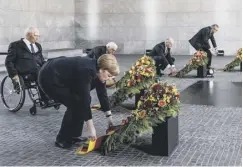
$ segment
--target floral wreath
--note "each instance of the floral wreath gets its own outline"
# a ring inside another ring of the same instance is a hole
[[[179,102],[180,95],[178,89],[173,85],[166,83],[159,82],[152,85],[149,89],[145,90],[144,95],[140,99],[137,106],[137,109],[132,112],[131,116],[127,117],[128,118],[122,121],[122,125],[119,130],[115,131],[111,135],[107,135],[101,146],[101,152],[105,155],[113,151],[120,145],[126,143],[131,143],[136,140],[139,135],[147,131],[151,131],[153,126],[154,126],[165,121],[166,117],[176,117],[179,111],[180,105],[179,107],[180,101]]]
[[[234,67],[239,66],[242,61],[242,48],[240,48],[239,50],[238,48],[237,55],[233,61],[231,63],[227,64],[223,70],[224,71],[231,71]]]
[[[189,73],[191,71],[198,68],[199,66],[203,66],[207,64],[208,62],[207,53],[204,51],[200,51],[202,50],[195,52],[193,56],[185,66],[184,68],[177,72],[176,77],[182,77]]]
[[[137,61],[131,68],[129,71],[125,72],[125,74],[116,84],[117,91],[110,96],[109,98],[111,106],[114,107],[119,104],[132,97],[136,94],[141,92],[139,91],[142,89],[147,88],[152,84],[154,83],[154,79],[156,74],[156,69],[154,60],[150,57],[146,56],[144,56],[137,60]]]

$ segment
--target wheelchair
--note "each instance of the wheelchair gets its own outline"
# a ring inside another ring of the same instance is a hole
[[[4,105],[8,110],[12,112],[16,112],[20,110],[24,104],[26,96],[26,89],[28,93],[30,98],[33,103],[33,105],[29,110],[30,114],[35,116],[37,112],[36,107],[40,107],[42,109],[53,107],[57,110],[59,109],[61,104],[50,99],[51,103],[45,104],[44,103],[41,99],[41,94],[40,96],[39,88],[37,82],[32,79],[27,75],[23,76],[19,76],[19,82],[13,81],[9,76],[5,76],[1,83],[1,98]]]

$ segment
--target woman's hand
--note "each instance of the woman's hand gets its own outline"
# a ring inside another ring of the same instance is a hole
[[[93,141],[97,139],[95,127],[94,127],[92,119],[91,119],[86,122],[88,127],[88,136],[89,140],[92,140]]]

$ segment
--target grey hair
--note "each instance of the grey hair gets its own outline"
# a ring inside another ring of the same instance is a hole
[[[214,24],[210,26],[213,28],[219,28],[219,25],[218,24]]]
[[[174,43],[174,39],[170,37],[165,40],[167,40],[171,42],[173,45]]]
[[[109,42],[106,46],[107,48],[111,48],[112,49],[117,50],[118,47],[116,43],[112,42]]]
[[[36,27],[30,26],[29,27],[25,29],[24,33],[25,37],[29,34],[27,33],[30,33],[34,31],[34,30],[38,30]]]

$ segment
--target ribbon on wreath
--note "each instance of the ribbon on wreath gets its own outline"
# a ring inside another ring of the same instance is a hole
[[[102,136],[101,136],[94,141],[88,140],[81,144],[79,148],[77,149],[76,153],[79,155],[83,155],[88,154],[88,153],[99,149],[102,143],[105,139],[108,136],[112,134],[121,129],[123,125],[118,125],[116,126],[110,126],[106,131],[106,135]]]

